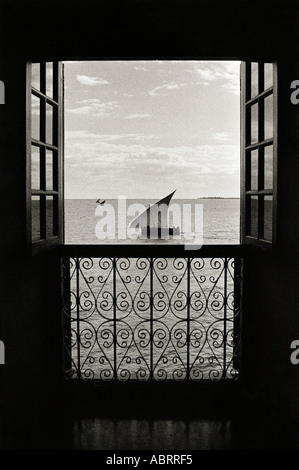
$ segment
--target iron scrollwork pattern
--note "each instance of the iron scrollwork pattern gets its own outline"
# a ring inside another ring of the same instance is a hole
[[[204,380],[237,379],[239,374],[240,321],[241,309],[241,260],[234,258],[99,258],[88,257],[84,258],[69,258],[64,260],[64,303],[65,365],[67,378],[72,379],[111,381],[111,380],[126,381]]]

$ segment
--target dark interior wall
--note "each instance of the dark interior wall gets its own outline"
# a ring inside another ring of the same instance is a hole
[[[263,254],[250,250],[245,258],[244,267],[243,315],[242,332],[243,345],[242,366],[243,389],[248,400],[256,409],[264,410],[287,421],[291,418],[298,421],[298,389],[299,385],[298,374],[298,366],[292,364],[290,360],[291,351],[290,346],[292,341],[299,338],[298,331],[298,273],[296,274],[297,267],[294,261],[281,260],[277,255]]]
[[[299,195],[298,188],[299,166],[298,162],[299,148],[299,108],[290,101],[291,83],[299,77],[298,37],[289,46],[289,52],[292,51],[292,57],[280,57],[278,63],[278,137],[277,141],[278,159],[277,184],[277,244],[268,252],[252,249],[248,250],[244,267],[244,284],[243,353],[246,389],[251,392],[251,398],[263,407],[267,407],[275,414],[298,420],[299,412],[299,367],[291,363],[290,356],[292,351],[290,347],[292,341],[299,339],[299,294],[298,289],[299,271],[298,240],[299,228],[298,221]]]
[[[285,57],[292,54],[294,29],[294,14],[296,15],[296,0],[140,0],[89,0],[84,2],[67,0],[1,0],[3,5],[2,10],[2,27],[7,52],[37,59],[58,57],[62,59],[73,58],[156,58],[160,57],[205,58],[245,58],[249,56],[272,59],[279,54]]]
[[[0,405],[11,407],[37,403],[42,397],[43,385],[47,384],[47,393],[51,394],[51,382],[58,382],[58,360],[57,355],[60,351],[59,332],[60,319],[59,308],[59,264],[53,256],[32,257],[27,253],[26,238],[26,154],[25,150],[26,122],[25,106],[26,86],[26,72],[23,61],[19,58],[18,54],[1,47],[1,79],[5,84],[5,103],[0,110],[1,129],[0,146],[0,172],[1,176],[0,197],[1,228],[0,233],[1,270],[0,279],[0,336],[5,345],[6,364],[1,367]]]
[[[32,257],[27,247],[26,234],[26,111],[25,107],[26,87],[26,69],[24,60],[19,56],[16,47],[9,42],[8,48],[1,47],[1,79],[5,84],[5,104],[0,109],[1,130],[0,147],[0,172],[1,176],[0,195],[1,228],[0,235],[1,270],[0,281],[0,336],[5,345],[6,363],[1,369],[0,402],[5,407],[24,406],[30,403],[34,406],[43,399],[44,391],[50,396],[53,392],[53,383],[58,384],[60,371],[57,366],[61,361],[59,356],[61,348],[59,297],[60,281],[60,269],[57,258],[52,254]]]
[[[4,405],[15,406],[51,396],[58,390],[61,369],[59,256],[54,253],[33,257],[26,255],[25,95],[25,63],[27,59],[122,58],[224,58],[277,60],[279,65],[279,202],[278,209],[279,237],[278,250],[273,254],[251,251],[246,259],[244,275],[243,376],[250,398],[268,403],[276,413],[282,402],[293,412],[297,408],[298,372],[289,360],[289,345],[298,333],[297,283],[298,279],[298,179],[299,125],[297,108],[289,102],[290,81],[299,79],[297,43],[298,14],[296,1],[193,0],[83,1],[31,1],[2,0],[0,14],[0,78],[6,85],[6,104],[0,108],[0,164],[1,186],[0,210],[2,223],[0,247],[3,264],[1,275],[0,337],[6,344],[6,366],[2,369],[1,400]]]

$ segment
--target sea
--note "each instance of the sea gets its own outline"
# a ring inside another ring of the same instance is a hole
[[[235,362],[238,340],[236,336],[235,321],[239,314],[235,299],[234,260],[230,259],[226,268],[223,258],[193,258],[189,265],[186,258],[157,258],[151,261],[147,258],[145,249],[145,256],[138,259],[122,257],[114,261],[108,257],[88,257],[70,261],[70,311],[67,315],[72,340],[69,351],[70,364],[66,374],[69,379],[110,381],[116,378],[120,381],[175,380],[218,380],[224,377],[234,379],[238,377],[238,369]],[[66,244],[186,243],[190,244],[190,239],[198,240],[198,232],[202,235],[203,245],[228,244],[237,245],[239,241],[240,199],[207,199],[174,200],[169,222],[180,226],[180,237],[163,240],[133,239],[119,221],[129,224],[136,215],[136,209],[148,208],[154,201],[147,200],[131,201],[107,200],[102,206],[92,199],[74,199],[65,201],[65,240]]]
[[[95,244],[116,243],[120,244],[143,243],[158,243],[162,240],[146,240],[134,237],[126,230],[119,228],[118,223],[120,210],[122,213],[122,218],[128,226],[134,218],[134,209],[147,208],[157,200],[144,199],[120,201],[116,199],[105,200],[103,206],[98,205],[95,199],[65,199],[65,244]],[[236,198],[203,198],[201,199],[173,199],[169,207],[170,218],[175,209],[179,219],[175,221],[175,226],[180,225],[180,234],[161,241],[165,243],[182,243],[196,241],[196,226],[202,241],[202,245],[225,244],[240,244],[240,200]],[[136,216],[141,212],[136,211]]]

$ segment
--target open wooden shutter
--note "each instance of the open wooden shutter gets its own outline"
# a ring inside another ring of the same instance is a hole
[[[27,66],[27,238],[30,251],[34,254],[63,242],[64,233],[63,212],[63,149],[64,145],[63,112],[63,64],[59,62],[43,62],[35,63],[29,62]]]
[[[277,165],[277,80],[277,69],[276,64],[260,62],[242,62],[241,67],[241,239],[242,243],[249,243],[265,247],[270,246],[276,241],[276,217],[277,195],[276,181]]]

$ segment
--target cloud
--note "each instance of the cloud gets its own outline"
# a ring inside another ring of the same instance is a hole
[[[129,133],[123,134],[105,134],[91,133],[87,131],[83,130],[79,130],[77,131],[66,131],[65,135],[66,137],[66,141],[71,143],[71,145],[76,141],[89,141],[101,143],[106,142],[119,142],[120,140],[124,140],[127,142],[145,141],[159,138],[160,136],[156,134]]]
[[[199,84],[204,85],[208,85],[212,83],[218,83],[222,87],[233,93],[238,94],[240,93],[240,62],[236,61],[208,62],[200,61],[192,64],[191,63],[186,72],[191,73],[196,75],[194,76],[199,76],[200,80]]]
[[[229,136],[227,132],[223,131],[224,132],[214,132],[213,136],[212,136],[214,141],[225,142],[230,142],[233,140]]]
[[[69,109],[66,111],[72,114],[85,115],[91,114],[90,113],[92,108],[90,107],[92,106],[81,106],[76,108],[70,109]]]
[[[138,66],[136,66],[133,68],[137,71],[148,71],[147,68]]]
[[[173,82],[158,86],[148,92],[150,96],[156,96],[160,94],[163,94],[163,91],[173,90],[177,90],[178,89],[186,86],[186,84],[185,83],[181,83],[179,84]]]
[[[92,99],[86,99],[75,102],[80,105],[75,108],[67,109],[67,112],[72,114],[79,115],[90,115],[94,117],[98,117],[101,118],[110,116],[112,112],[116,109],[121,107],[116,101],[102,102],[99,99],[96,98]]]
[[[82,130],[66,132],[65,147],[65,185],[66,197],[97,197],[99,186],[107,198],[120,194],[135,198],[161,196],[178,187],[180,198],[182,194],[197,198],[201,195],[238,196],[240,167],[239,160],[240,150],[237,144],[223,142],[219,140],[209,144],[161,146],[156,139],[155,134],[151,140],[147,134],[98,134]],[[215,136],[220,139],[222,133]]]
[[[150,191],[156,194],[158,189],[162,192],[169,181],[187,193],[218,194],[221,178],[226,178],[228,182],[227,195],[235,190],[233,185],[238,181],[240,148],[233,127],[236,120],[235,114],[230,118],[235,109],[239,90],[239,64],[212,61],[172,61],[177,64],[154,67],[151,63],[138,61],[130,65],[130,72],[135,73],[134,80],[124,81],[110,69],[103,73],[103,69],[74,69],[73,79],[79,73],[76,82],[70,81],[71,90],[68,94],[66,113],[65,159],[67,194],[97,194],[98,187],[102,187],[106,196],[122,189],[138,196]],[[219,95],[219,102],[213,101],[214,91],[223,90]],[[115,82],[116,90],[104,85],[113,82],[115,78],[120,79]],[[114,116],[105,122],[99,119]],[[182,124],[177,131],[177,121]],[[174,110],[182,109],[182,115]],[[96,190],[92,190],[94,180]],[[110,92],[109,98],[105,92]]]
[[[91,86],[102,85],[109,84],[109,82],[108,81],[104,79],[99,77],[95,77],[84,75],[78,75],[77,73],[76,78],[82,85]]]
[[[197,73],[203,81],[204,82],[209,82],[214,81],[218,78],[217,77],[214,71],[210,69],[205,69],[197,68],[196,71]]]
[[[142,119],[150,117],[150,114],[145,114],[147,113],[141,114],[135,113],[137,114],[131,113],[133,114],[130,114],[126,116],[125,115],[125,119]]]
[[[229,82],[225,84],[222,85],[223,88],[226,89],[231,92],[235,94],[240,94],[240,85],[239,80],[237,83],[233,83]]]
[[[81,104],[98,104],[102,102],[97,98],[88,98],[90,99],[77,100],[76,103]]]
[[[139,136],[138,140],[133,137],[131,141],[120,135],[95,135],[80,131],[79,134],[67,134],[65,154],[66,160],[66,171],[81,167],[83,176],[86,170],[98,174],[103,171],[107,174],[120,176],[130,174],[141,175],[150,172],[154,175],[165,175],[169,172],[177,174],[178,179],[188,178],[187,175],[234,175],[239,173],[239,145],[220,143],[190,146],[186,145],[169,147],[156,146],[153,142],[144,140]]]

